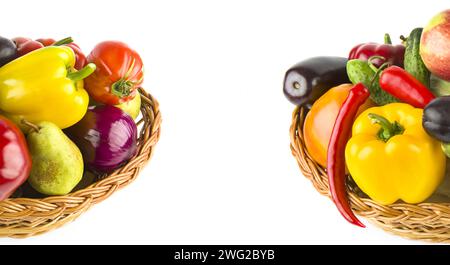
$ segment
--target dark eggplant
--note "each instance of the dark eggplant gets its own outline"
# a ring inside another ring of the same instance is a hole
[[[450,96],[442,96],[444,97],[439,97],[431,101],[425,108],[423,114],[423,126],[427,133],[439,140],[446,143],[450,143]]]
[[[132,118],[120,109],[116,107],[108,105],[97,106],[89,107],[88,111],[81,121],[70,127],[64,130],[71,140],[79,147],[88,168],[97,173],[108,173],[121,166],[137,153],[137,127]]]
[[[332,87],[345,83],[350,83],[346,70],[347,58],[341,57],[335,57],[322,56],[318,57],[313,57],[298,63],[290,68],[285,75],[283,91],[288,100],[294,104],[300,106],[308,104],[311,104]]]
[[[0,67],[4,65],[17,58],[17,48],[14,42],[11,40],[0,36]]]

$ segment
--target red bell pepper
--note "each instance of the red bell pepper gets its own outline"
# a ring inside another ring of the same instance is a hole
[[[380,67],[384,63],[388,62],[392,65],[397,65],[403,67],[404,56],[405,50],[405,46],[400,44],[398,45],[392,45],[392,43],[389,34],[385,34],[385,44],[369,43],[359,44],[352,49],[349,54],[349,60],[354,59],[358,59],[366,61],[373,56],[380,56],[385,58],[385,60],[378,58],[372,62],[376,67]]]
[[[383,71],[380,76],[379,81],[380,87],[384,90],[389,93],[393,96],[401,101],[409,104],[417,108],[424,108],[429,102],[436,97],[418,80],[412,75],[405,70],[397,66],[390,66]]]
[[[370,94],[368,89],[361,83],[357,83],[350,91],[349,94],[340,109],[335,122],[328,147],[327,156],[327,172],[329,180],[330,190],[332,198],[339,211],[346,220],[353,224],[362,227],[366,227],[357,218],[352,211],[348,201],[346,188],[345,159],[345,147],[350,136],[353,122],[360,106],[366,101]]]
[[[32,162],[28,150],[25,138],[19,128],[13,123],[4,117],[0,115],[0,201],[9,197],[19,186],[25,182],[29,175]]]

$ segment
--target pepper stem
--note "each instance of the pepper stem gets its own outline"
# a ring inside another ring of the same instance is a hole
[[[392,123],[382,116],[374,113],[369,113],[368,115],[372,122],[372,123],[376,123],[380,125],[381,127],[377,135],[379,139],[385,142],[386,142],[391,138],[396,135],[400,135],[404,132],[404,128],[396,121]]]
[[[93,63],[89,63],[83,68],[78,71],[68,73],[67,76],[70,79],[74,82],[76,82],[82,80],[87,77],[95,71],[96,67],[97,66]]]
[[[60,40],[55,42],[55,43],[52,44],[52,46],[61,46],[67,44],[74,42],[73,41],[72,37],[67,37],[65,38]]]
[[[392,44],[391,38],[389,34],[387,33],[385,33],[384,38],[384,43],[387,44]]]

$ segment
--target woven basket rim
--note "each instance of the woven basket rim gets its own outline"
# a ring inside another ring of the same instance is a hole
[[[151,95],[142,88],[138,88],[141,95],[141,118],[137,123],[140,128],[138,135],[138,152],[125,164],[111,173],[98,176],[95,182],[84,188],[62,196],[50,196],[42,198],[9,198],[0,202],[0,237],[5,236],[21,238],[32,236],[44,233],[76,219],[80,215],[92,206],[104,200],[110,196],[116,191],[126,186],[134,180],[153,155],[153,150],[160,137],[161,114],[160,114],[158,101]]]
[[[381,205],[377,203],[369,198],[359,196],[351,185],[347,185],[348,189],[348,197],[352,208],[355,213],[388,232],[407,238],[436,242],[441,242],[450,243],[450,203],[446,202],[425,202],[417,204],[410,204],[402,202],[398,202],[390,205]],[[307,110],[302,107],[296,107],[292,115],[292,122],[290,128],[290,145],[291,151],[296,160],[303,175],[310,180],[317,191],[321,194],[331,199],[328,186],[328,177],[324,168],[315,161],[306,149],[303,137],[303,125]]]

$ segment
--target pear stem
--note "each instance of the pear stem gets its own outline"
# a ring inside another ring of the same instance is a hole
[[[34,131],[38,133],[40,130],[40,128],[36,125],[24,119],[22,119],[21,122],[23,124],[30,128],[30,130]]]

